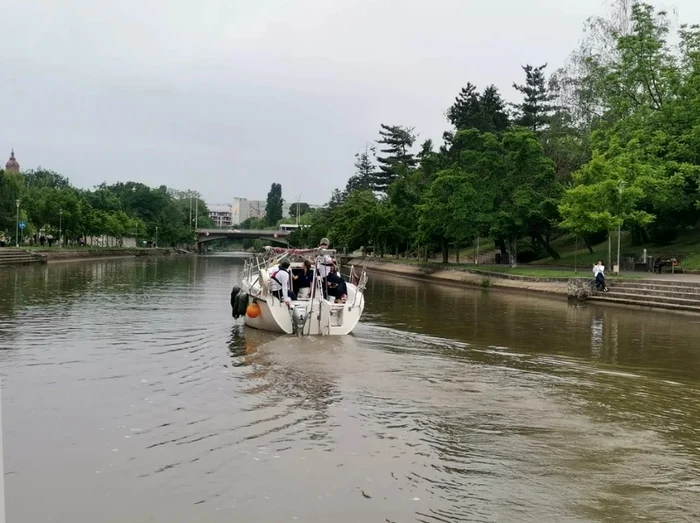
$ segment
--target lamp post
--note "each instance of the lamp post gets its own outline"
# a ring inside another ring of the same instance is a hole
[[[62,246],[62,209],[59,209],[59,246]]]
[[[159,228],[157,225],[155,228],[155,247],[157,250],[158,246],[158,232]]]
[[[300,204],[302,193],[300,193],[297,197],[296,219],[296,223],[297,227],[299,225],[300,211]]]
[[[616,274],[620,275],[619,274],[620,270],[620,261],[621,239],[621,225],[622,221],[620,219],[618,223],[617,253],[617,257]],[[621,201],[623,190],[626,185],[624,181],[620,181],[618,188],[619,196],[620,198],[619,203],[621,207]],[[618,212],[620,212],[621,208],[620,209]]]
[[[16,247],[19,247],[19,217],[20,199],[17,199],[16,202],[16,238],[15,236],[16,242]]]

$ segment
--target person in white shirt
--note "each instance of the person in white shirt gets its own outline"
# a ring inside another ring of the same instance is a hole
[[[606,292],[608,291],[606,284],[604,270],[605,272],[605,268],[602,260],[599,260],[597,264],[593,266],[593,271],[596,283],[597,290],[602,290]]]
[[[297,299],[295,294],[291,288],[291,280],[289,271],[290,263],[288,260],[284,260],[277,266],[272,268],[269,273],[270,277],[270,292],[281,301],[291,306],[291,302]]]

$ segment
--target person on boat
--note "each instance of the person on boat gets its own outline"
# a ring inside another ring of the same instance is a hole
[[[292,276],[293,280],[293,289],[298,298],[304,298],[309,296],[311,287],[313,283],[314,273],[312,269],[311,262],[308,260],[304,260],[302,268],[299,274]]]
[[[296,300],[297,298],[291,287],[291,279],[289,270],[290,264],[289,260],[283,260],[276,266],[271,269],[269,273],[270,277],[270,292],[281,301],[291,306],[291,302]]]
[[[595,279],[595,283],[597,290],[607,292],[608,288],[606,284],[606,281],[604,272],[605,268],[603,262],[603,260],[599,260],[597,264],[593,266],[593,271]]]
[[[336,302],[344,302],[347,298],[347,287],[345,282],[337,271],[335,261],[329,254],[323,254],[318,261],[318,274],[323,280],[323,285],[324,299],[328,298],[329,294],[333,296]],[[330,244],[328,238],[323,238],[320,243],[320,249],[328,249]]]

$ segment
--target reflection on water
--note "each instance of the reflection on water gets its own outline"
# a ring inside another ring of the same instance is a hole
[[[700,517],[700,331],[696,317],[579,305],[530,295],[466,289],[377,275],[370,278],[366,319],[350,337],[299,339],[248,330],[231,318],[227,298],[241,266],[233,257],[215,256],[183,259],[124,260],[61,264],[0,272],[0,363],[2,367],[6,495],[9,521],[123,522],[260,521],[409,521],[432,522],[475,521],[697,521]]]

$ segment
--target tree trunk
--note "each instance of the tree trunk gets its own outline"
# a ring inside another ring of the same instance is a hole
[[[460,265],[460,246],[458,242],[456,244],[456,264]]]
[[[593,254],[593,251],[592,246],[589,241],[587,237],[583,237],[583,241],[589,252],[589,254]]]
[[[509,240],[510,251],[509,255],[509,259],[511,267],[513,268],[517,267],[517,238],[512,239],[514,240]]]
[[[541,234],[535,234],[533,237],[536,241],[540,243],[542,247],[546,250],[549,256],[558,261],[561,257],[556,250],[554,250],[548,240],[542,237]]]
[[[449,246],[449,242],[445,239],[443,239],[442,244],[442,263],[444,264],[448,264]]]
[[[508,253],[505,240],[503,238],[499,238],[497,241],[499,247],[501,252],[502,257],[505,257]]]

